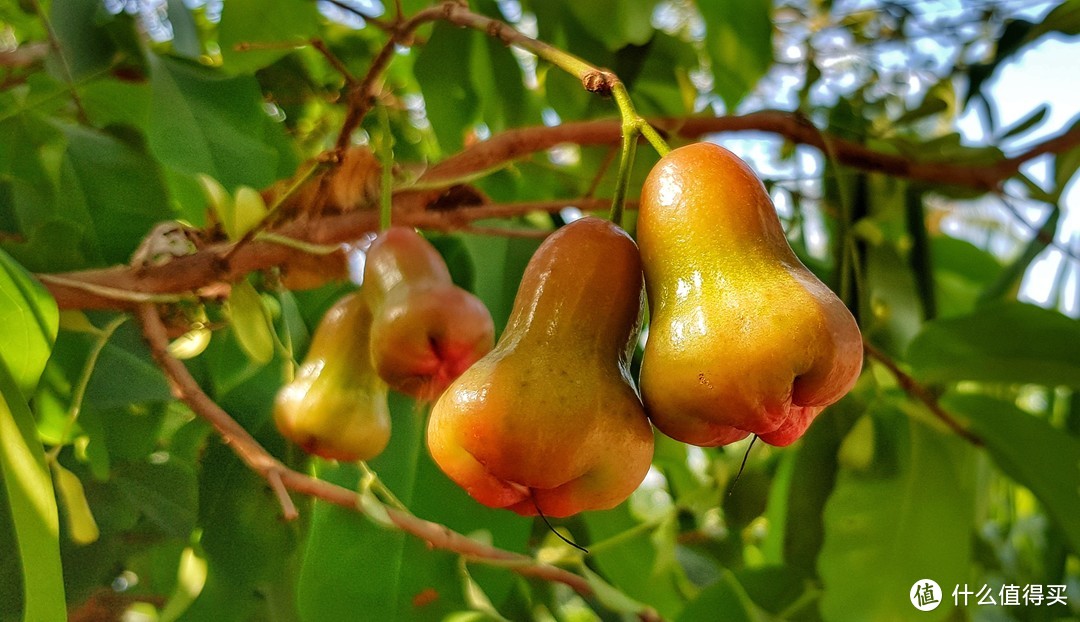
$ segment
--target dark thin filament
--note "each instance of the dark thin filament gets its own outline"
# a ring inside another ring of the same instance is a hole
[[[537,512],[549,530],[557,536],[561,540],[575,548],[587,554],[588,550],[568,539],[556,530],[551,524],[539,506],[532,489],[530,489],[530,497]]]
[[[751,450],[758,437],[755,433],[745,453],[739,470],[729,489],[728,496],[732,494],[736,485],[744,470]]]

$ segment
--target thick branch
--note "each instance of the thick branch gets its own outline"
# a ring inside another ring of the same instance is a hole
[[[164,265],[135,267],[120,266],[58,274],[56,281],[43,274],[43,283],[63,309],[131,309],[138,303],[160,295],[197,294],[216,284],[232,282],[250,272],[287,264],[305,252],[296,248],[263,239],[256,238],[230,255],[231,244],[217,244],[191,255],[176,258]],[[440,231],[460,230],[476,220],[518,216],[538,211],[553,212],[572,204],[586,211],[605,210],[608,204],[608,199],[581,198],[538,202],[482,205],[435,211],[395,210],[394,221],[399,224]],[[327,245],[349,242],[378,229],[378,214],[373,211],[356,211],[290,223],[271,232],[306,244]]]
[[[1061,153],[1080,145],[1080,129],[1074,129],[1049,139],[1016,156],[991,165],[971,165],[917,161],[908,157],[877,151],[856,142],[826,135],[800,115],[784,111],[766,110],[740,115],[717,117],[667,118],[650,120],[651,124],[664,132],[690,140],[696,140],[707,134],[721,132],[761,131],[780,135],[791,141],[825,150],[827,139],[839,162],[852,167],[935,184],[958,186],[993,192],[1005,180],[1015,175],[1023,163],[1045,153]],[[421,177],[421,184],[465,177],[564,143],[583,145],[617,145],[621,135],[621,122],[615,119],[566,123],[555,127],[529,127],[503,132],[437,164]]]
[[[195,292],[212,283],[232,281],[249,272],[287,263],[297,251],[277,244],[255,241],[230,257],[228,263],[220,260],[227,246],[212,247],[194,255],[177,259],[164,266],[140,268],[120,267],[63,274],[66,279],[147,294],[168,294]],[[457,154],[430,168],[417,183],[429,188],[467,178],[566,142],[584,145],[617,145],[622,133],[619,119],[566,123],[555,127],[530,127],[502,132]],[[828,140],[839,161],[853,167],[932,183],[992,190],[1015,174],[1026,159],[1048,153],[1059,153],[1080,146],[1080,128],[1060,134],[1014,157],[989,166],[918,162],[896,155],[877,152],[860,144],[833,137]],[[762,111],[739,116],[656,120],[653,124],[665,131],[692,140],[713,132],[763,131],[775,133],[797,142],[824,148],[822,133],[794,114],[780,111]],[[466,207],[435,211],[421,211],[420,193],[405,189],[395,194],[395,222],[442,230],[457,229],[479,218],[497,218],[535,210],[556,211],[567,204],[583,204],[582,199],[506,206],[509,213],[499,213],[499,206]],[[377,228],[377,215],[372,212],[351,212],[287,225],[273,232],[310,243],[329,244],[352,240]],[[62,308],[131,308],[132,302],[103,296],[69,285],[46,284]],[[605,207],[598,205],[582,209],[599,210]]]
[[[174,395],[211,424],[226,443],[249,468],[262,477],[281,495],[282,488],[314,497],[357,512],[362,512],[359,495],[351,490],[314,478],[290,469],[270,455],[247,431],[205,394],[183,364],[169,353],[166,330],[154,305],[142,304],[135,311],[154,358],[171,383]],[[434,548],[447,550],[481,562],[491,562],[506,566],[520,575],[566,584],[584,596],[592,596],[592,589],[583,577],[557,567],[540,563],[527,556],[489,546],[458,533],[443,525],[424,520],[406,512],[387,507],[386,512],[393,523],[401,530],[425,541]],[[295,511],[287,497],[281,501],[286,515]]]

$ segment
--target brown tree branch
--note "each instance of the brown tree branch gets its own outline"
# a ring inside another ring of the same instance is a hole
[[[174,395],[212,425],[224,441],[250,469],[266,480],[279,496],[286,516],[295,515],[295,508],[288,496],[287,490],[311,496],[362,514],[360,495],[350,490],[290,469],[271,455],[234,419],[205,394],[183,364],[169,353],[166,329],[155,306],[141,303],[135,311],[154,358],[170,382]],[[492,563],[507,567],[520,575],[565,584],[584,596],[591,596],[594,592],[585,578],[561,568],[541,563],[530,557],[496,548],[479,542],[454,531],[443,525],[424,520],[404,511],[386,506],[386,514],[398,529],[426,541],[431,547],[450,551],[482,563]]]
[[[762,131],[779,135],[789,140],[825,151],[827,141],[841,163],[856,168],[934,184],[965,187],[988,191],[995,191],[1003,181],[1015,175],[1023,163],[1045,153],[1058,154],[1080,145],[1080,128],[1070,130],[1034,146],[1020,154],[991,165],[971,165],[916,160],[909,157],[877,151],[859,143],[826,135],[799,114],[775,110],[765,110],[746,114],[716,117],[663,118],[650,120],[651,124],[663,132],[690,140],[696,140],[707,134],[722,132]],[[617,119],[565,123],[554,127],[530,127],[506,131],[464,150],[429,169],[420,179],[420,183],[430,183],[469,176],[565,143],[585,145],[616,145],[621,137],[621,122]]]
[[[974,445],[980,447],[984,446],[984,441],[977,435],[965,427],[949,412],[942,408],[934,394],[910,375],[900,368],[898,364],[883,352],[868,343],[864,343],[864,349],[868,357],[879,362],[894,376],[901,388],[912,397],[923,403],[932,414],[940,420],[955,433],[962,438]]]
[[[210,246],[196,253],[176,258],[164,265],[152,266],[119,266],[51,275],[43,274],[40,279],[62,309],[132,309],[140,302],[166,300],[179,295],[219,295],[222,291],[209,291],[219,284],[232,282],[251,272],[289,264],[306,252],[294,247],[257,237],[229,255],[234,245],[222,243]],[[574,199],[471,206],[445,210],[395,210],[394,223],[439,231],[460,230],[476,220],[519,216],[534,212],[553,212],[572,205],[586,211],[606,210],[608,198]],[[349,242],[378,229],[378,213],[360,210],[316,219],[292,222],[270,232],[307,244],[328,245]]]
[[[146,294],[170,294],[194,292],[217,282],[230,282],[247,273],[287,263],[297,250],[270,243],[255,241],[230,257],[228,263],[220,260],[226,246],[215,246],[190,256],[179,258],[164,266],[135,268],[119,267],[62,274],[63,279]],[[466,149],[430,168],[416,183],[428,188],[454,182],[567,142],[583,145],[616,145],[622,132],[618,119],[563,124],[555,127],[530,127],[506,131]],[[1080,129],[1073,129],[1034,146],[1021,154],[989,166],[918,162],[896,155],[877,152],[859,144],[833,137],[828,139],[839,161],[850,166],[937,184],[993,190],[1016,173],[1025,159],[1048,153],[1059,153],[1080,146]],[[822,134],[795,114],[779,111],[765,111],[724,117],[655,120],[653,124],[669,133],[693,140],[712,132],[767,131],[823,149]],[[439,211],[423,210],[423,193],[406,189],[395,192],[395,223],[452,231],[480,218],[499,218],[535,210],[555,211],[568,204],[580,204],[581,199],[500,206],[463,207]],[[335,215],[285,225],[273,232],[315,244],[331,244],[351,240],[377,228],[377,214],[362,211]],[[62,308],[132,308],[133,302],[100,295],[69,285],[49,283],[45,284]],[[598,205],[581,209],[594,210],[605,209]]]

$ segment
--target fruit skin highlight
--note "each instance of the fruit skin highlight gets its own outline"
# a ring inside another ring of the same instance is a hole
[[[441,394],[446,386],[491,349],[494,343],[494,326],[489,311],[477,297],[453,284],[445,262],[434,247],[410,227],[392,227],[379,234],[368,250],[364,272],[364,291],[374,315],[371,331],[371,351],[376,371],[393,389],[422,400],[433,400]]]
[[[630,377],[629,364],[640,327],[643,296],[640,256],[633,240],[614,224],[592,217],[580,219],[556,231],[539,247],[525,270],[507,327],[495,348],[451,384],[432,409],[426,438],[434,460],[446,474],[482,504],[527,515],[567,516],[586,510],[608,509],[619,504],[640,484],[649,468],[653,452],[653,434]]]
[[[710,143],[697,143],[671,151],[652,169],[643,187],[637,229],[652,317],[640,377],[643,400],[655,427],[674,439],[701,446],[725,445],[755,433],[765,442],[782,447],[800,438],[819,411],[843,397],[853,386],[861,371],[863,347],[858,325],[844,304],[800,262],[790,247],[767,192],[755,173],[730,151]]]
[[[387,401],[387,386],[376,374],[370,358],[369,335],[372,318],[367,302],[358,291],[343,296],[324,316],[316,330],[307,355],[300,367],[294,380],[280,389],[275,400],[273,418],[280,432],[307,452],[328,459],[347,461],[369,460],[382,452],[389,440],[391,427]]]

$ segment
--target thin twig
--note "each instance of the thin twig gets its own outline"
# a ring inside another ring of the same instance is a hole
[[[316,38],[309,41],[312,47],[323,55],[333,68],[341,74],[347,87],[352,88],[357,84],[357,81],[348,68],[328,47],[321,39]]]
[[[282,480],[280,471],[276,469],[270,469],[266,474],[266,478],[271,488],[274,492],[282,508],[283,514],[283,518],[288,521],[292,521],[300,516]]]
[[[137,307],[136,314],[153,357],[170,382],[174,395],[214,427],[223,440],[251,470],[268,481],[279,495],[285,515],[289,515],[292,502],[281,499],[280,490],[288,490],[307,495],[361,513],[361,498],[356,492],[290,469],[271,455],[238,423],[205,393],[184,365],[167,351],[168,339],[165,327],[154,305],[144,304]],[[586,579],[567,570],[539,562],[527,556],[496,548],[467,537],[443,525],[424,520],[395,508],[386,507],[385,511],[393,523],[400,529],[427,542],[431,547],[450,551],[480,562],[488,560],[508,565],[511,570],[521,575],[565,584],[584,596],[591,596],[593,591]]]
[[[898,364],[883,352],[868,343],[864,343],[864,348],[868,357],[878,361],[895,377],[899,385],[904,391],[924,404],[932,414],[939,419],[956,434],[976,446],[982,447],[985,443],[980,437],[965,427],[951,414],[940,406],[936,396],[928,389],[907,373],[900,368]]]

